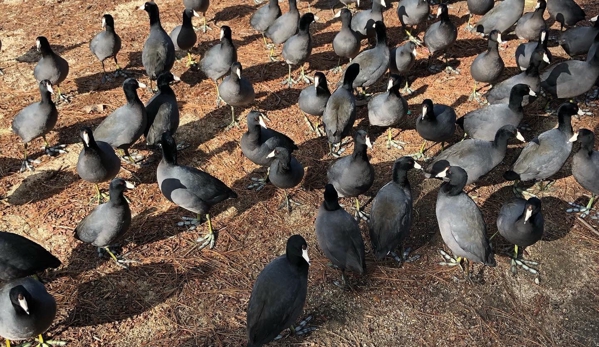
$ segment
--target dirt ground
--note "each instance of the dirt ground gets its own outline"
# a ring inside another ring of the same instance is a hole
[[[137,189],[128,192],[134,219],[123,245],[127,258],[140,260],[127,271],[97,256],[95,248],[75,241],[72,230],[93,207],[94,186],[81,180],[74,169],[81,146],[77,131],[85,125],[94,127],[124,102],[121,76],[101,85],[101,66],[89,52],[89,41],[101,28],[101,14],[112,13],[123,44],[118,61],[133,76],[148,84],[141,65],[141,50],[149,29],[147,13],[135,10],[142,2],[108,1],[0,1],[2,51],[0,55],[0,95],[0,229],[19,233],[43,245],[62,260],[63,266],[45,275],[48,289],[58,302],[59,312],[47,335],[53,339],[68,341],[70,346],[239,346],[245,343],[245,311],[255,277],[270,260],[283,253],[288,236],[301,233],[310,245],[309,295],[305,308],[317,330],[308,336],[287,338],[272,346],[599,346],[598,236],[566,210],[572,201],[588,202],[588,193],[571,178],[570,160],[558,174],[553,190],[542,196],[546,225],[544,239],[528,249],[527,258],[540,261],[540,284],[535,284],[533,275],[521,271],[512,276],[508,258],[499,251],[509,246],[499,235],[491,241],[498,252],[496,269],[475,267],[481,283],[464,282],[459,269],[440,266],[439,249],[445,248],[436,224],[434,206],[439,182],[425,180],[419,171],[410,174],[414,197],[415,221],[407,245],[422,258],[399,267],[391,260],[376,262],[372,256],[365,223],[361,223],[367,245],[367,276],[354,279],[355,291],[346,292],[331,284],[339,276],[317,247],[313,224],[326,180],[326,170],[331,161],[326,141],[310,131],[296,103],[303,84],[288,89],[279,83],[288,71],[285,63],[269,63],[260,35],[251,29],[248,19],[257,7],[252,0],[213,2],[206,16],[214,30],[199,34],[199,43],[193,52],[196,59],[219,40],[219,26],[231,25],[244,75],[252,81],[258,97],[252,108],[264,111],[270,119],[269,127],[284,131],[300,145],[296,157],[308,168],[302,186],[292,193],[301,204],[290,214],[277,208],[284,193],[271,185],[257,193],[246,189],[253,177],[265,172],[243,157],[238,144],[246,126],[225,130],[231,116],[228,106],[215,107],[215,86],[199,71],[186,68],[182,60],[172,69],[183,81],[174,86],[182,116],[176,139],[191,145],[179,154],[181,164],[198,167],[222,179],[240,196],[213,209],[213,223],[220,233],[214,250],[197,250],[198,233],[176,225],[188,212],[166,201],[155,184],[155,170],[159,155],[140,142],[133,149],[156,159],[154,163],[138,168],[126,165],[120,176],[136,183]],[[466,1],[452,3],[449,15],[459,26],[459,40],[451,51],[451,64],[461,70],[460,76],[428,73],[423,49],[412,78],[415,94],[407,97],[412,113],[393,134],[406,143],[405,149],[385,149],[383,129],[368,128],[366,107],[360,108],[355,128],[367,129],[375,141],[371,154],[377,177],[370,196],[389,180],[392,163],[397,158],[417,151],[422,142],[413,127],[423,99],[454,106],[459,116],[480,106],[466,100],[473,84],[468,67],[477,54],[486,48],[486,41],[463,30],[467,17]],[[67,144],[67,153],[54,158],[43,156],[41,139],[30,146],[41,163],[34,172],[19,173],[22,145],[9,128],[13,117],[20,109],[40,98],[32,70],[39,56],[35,51],[35,37],[45,35],[55,50],[70,62],[70,74],[60,88],[72,97],[71,103],[59,105],[59,121],[48,141]],[[338,62],[330,44],[341,23],[329,8],[341,5],[335,0],[311,1],[312,10],[321,19],[311,27],[315,46],[306,71],[328,71]],[[508,166],[503,163],[479,184],[474,192],[488,224],[489,236],[496,232],[495,221],[501,204],[512,197],[511,189],[501,176]],[[557,117],[544,113],[543,100],[527,108],[525,120],[534,131],[523,133],[527,139],[556,125]],[[181,21],[182,3],[176,0],[159,3],[163,27],[168,32]],[[384,14],[391,47],[403,41],[394,0]],[[512,56],[519,42],[513,34],[501,54],[506,64],[505,78],[518,72]],[[572,120],[575,130],[585,127],[599,133],[596,104],[580,105],[595,115]],[[590,18],[599,12],[599,6],[590,0],[580,1]],[[511,163],[523,145],[513,145],[504,163]],[[566,59],[561,47],[550,47],[556,60]],[[341,77],[327,72],[330,87]],[[146,89],[139,94],[144,103],[152,94]],[[299,2],[300,13],[308,12],[307,2]],[[597,228],[597,219],[585,218],[592,228]],[[374,90],[384,90],[384,79]],[[244,117],[249,109],[238,111]]]

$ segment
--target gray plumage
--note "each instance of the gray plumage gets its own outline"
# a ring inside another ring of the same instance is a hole
[[[127,78],[123,84],[123,89],[126,97],[127,103],[114,111],[100,123],[93,133],[94,138],[98,141],[102,141],[108,143],[114,148],[122,149],[126,150],[138,140],[144,132],[147,122],[147,114],[144,106],[137,94],[137,89],[141,86],[134,78]]]
[[[543,15],[547,5],[545,0],[537,0],[537,3],[535,7],[535,11],[526,13],[518,20],[516,25],[515,32],[518,38],[522,40],[533,40],[537,38],[541,30],[547,29],[547,25],[544,20]]]
[[[266,157],[277,147],[283,147],[292,152],[298,148],[290,138],[283,134],[272,129],[267,128],[259,111],[250,111],[247,116],[247,122],[248,130],[242,136],[240,144],[242,152],[249,160],[258,165],[263,166],[269,166],[274,159]]]
[[[177,26],[173,29],[169,35],[174,46],[174,50],[179,50],[188,51],[193,48],[197,40],[197,36],[193,28],[192,21],[192,17],[198,14],[192,9],[184,9],[182,17],[182,25]]]
[[[113,17],[109,14],[105,14],[102,18],[102,26],[106,29],[102,31],[95,36],[90,43],[90,50],[102,64],[104,71],[104,60],[111,57],[114,58],[115,64],[119,65],[116,57],[121,48],[121,37],[115,32],[114,21]]]
[[[408,178],[408,171],[414,168],[420,167],[412,157],[405,156],[396,160],[393,165],[392,180],[389,182],[378,191],[372,202],[369,224],[369,231],[373,252],[377,260],[381,260],[391,252],[395,252],[397,248],[409,234],[412,223],[412,208],[413,202],[411,188]]]
[[[210,0],[183,0],[183,3],[186,9],[192,9],[200,13],[206,14],[205,13],[209,7],[210,3]]]
[[[247,310],[247,321],[248,347],[260,347],[276,338],[278,334],[296,322],[303,310],[307,294],[309,260],[306,241],[299,235],[293,235],[287,240],[286,254],[275,259],[265,266],[256,279],[252,291]]]
[[[46,37],[41,36],[36,38],[36,44],[38,51],[40,51],[42,56],[36,65],[33,72],[35,79],[39,82],[47,79],[53,85],[59,86],[66,78],[69,72],[69,65],[67,61],[52,50]]]
[[[560,34],[558,41],[558,43],[569,56],[583,55],[588,53],[590,48],[594,41],[594,39],[599,33],[599,24],[598,15],[590,19],[596,23],[591,27],[577,27],[571,28]]]
[[[291,155],[290,151],[283,147],[276,147],[270,155],[273,160],[270,165],[269,176],[269,181],[275,186],[282,189],[287,189],[295,187],[301,182],[304,176],[304,168],[300,162],[296,158]]]
[[[440,186],[436,204],[436,215],[441,235],[445,243],[455,257],[463,257],[492,267],[496,266],[493,252],[486,234],[486,226],[481,211],[474,202],[463,190],[468,179],[465,171],[459,167],[451,166],[439,174],[447,181]]]
[[[489,34],[488,47],[487,51],[480,54],[475,58],[470,67],[470,72],[472,77],[476,82],[489,83],[494,83],[501,75],[505,66],[503,61],[499,53],[498,47],[501,40],[501,34],[495,30]]]
[[[555,20],[560,23],[561,26],[560,31],[565,26],[574,26],[580,21],[585,20],[585,13],[577,3],[573,0],[547,0],[547,9],[551,17]]]
[[[548,44],[548,30],[541,30],[539,36],[538,41],[534,42],[523,43],[518,46],[515,52],[515,58],[517,64],[522,71],[527,70],[530,66],[532,56],[534,52],[541,49],[547,56],[549,61],[552,61],[552,55],[547,46]],[[541,60],[539,67],[539,71],[543,70],[549,65],[545,60]]]
[[[352,17],[351,22],[351,29],[362,39],[368,37],[372,37],[373,33],[373,24],[377,22],[383,22],[383,9],[386,7],[385,0],[373,0],[371,9],[367,10],[363,10],[358,12]]]
[[[445,51],[453,45],[457,38],[457,29],[455,25],[451,20],[448,14],[448,10],[446,4],[439,4],[438,17],[440,20],[432,24],[426,31],[424,37],[424,43],[428,50],[430,55],[432,56],[437,52]]]
[[[501,208],[496,222],[498,231],[507,241],[520,247],[523,249],[534,244],[542,238],[544,229],[544,218],[541,209],[541,201],[537,198],[533,197],[527,200],[520,198],[516,198],[503,204]]]
[[[367,103],[369,124],[374,126],[389,127],[397,124],[407,115],[408,109],[407,101],[400,95],[399,91],[402,80],[398,75],[392,75],[389,79],[386,92],[378,94]]]
[[[263,33],[274,23],[276,19],[280,17],[282,13],[277,0],[269,0],[268,4],[264,5],[256,11],[252,15],[250,19],[250,25],[256,30]]]
[[[418,25],[423,22],[428,18],[430,10],[430,6],[428,0],[401,0],[398,4],[396,12],[402,26],[413,26]]]
[[[578,113],[579,110],[575,103],[565,103],[558,109],[558,116],[559,122],[558,127],[541,133],[538,137],[530,141],[524,148],[513,165],[511,170],[504,175],[505,178],[511,180],[515,178],[521,181],[544,180],[552,176],[558,172],[567,160],[572,150],[572,143],[568,141],[573,135],[571,123],[571,116]]]
[[[298,106],[304,113],[317,116],[322,116],[324,112],[327,102],[331,94],[328,88],[326,77],[322,72],[316,72],[314,76],[314,84],[303,89],[300,93],[298,100]]]
[[[376,34],[376,38],[377,42],[374,48],[366,50],[357,55],[352,61],[352,64],[358,64],[360,69],[358,74],[353,81],[352,86],[353,88],[362,87],[369,87],[378,81],[389,68],[390,52],[386,42],[386,26],[380,21],[373,24]]]
[[[157,86],[158,84],[158,93],[153,96],[145,105],[147,120],[144,132],[147,145],[153,146],[158,144],[163,132],[168,131],[173,135],[178,128],[180,120],[180,116],[176,96],[170,85],[175,79],[171,72],[166,72],[158,77]]]
[[[300,65],[304,63],[310,55],[312,50],[312,39],[309,31],[310,27],[310,24],[314,22],[314,16],[312,13],[308,12],[301,17],[298,26],[298,32],[287,40],[284,44],[282,51],[283,58],[288,65]]]
[[[45,332],[52,324],[56,315],[57,308],[55,299],[46,290],[43,284],[39,281],[30,277],[28,277],[7,282],[0,290],[0,336],[6,339],[15,341],[33,338]]]
[[[121,166],[120,160],[112,147],[108,143],[101,141],[95,141],[92,131],[88,126],[81,129],[80,136],[83,143],[83,147],[79,155],[76,168],[78,175],[84,180],[95,184],[108,181],[117,176]]]
[[[454,136],[456,127],[456,114],[454,109],[450,106],[439,104],[433,104],[432,100],[428,99],[425,99],[422,104],[422,115],[416,119],[416,129],[419,135],[424,139],[429,141],[442,142],[449,141]]]
[[[488,141],[476,139],[469,139],[459,142],[444,150],[437,156],[433,160],[427,168],[427,172],[430,172],[433,177],[436,173],[432,172],[435,163],[444,160],[448,161],[451,166],[459,166],[466,172],[468,178],[466,184],[471,184],[477,181],[502,162],[506,155],[508,140],[515,137],[524,142],[524,139],[515,126],[511,125],[505,125],[498,130],[493,141]]]
[[[61,261],[40,245],[22,236],[13,233],[0,231],[0,281],[9,281],[37,274],[44,271],[49,268],[56,268],[61,265]]]
[[[221,29],[220,43],[214,46],[207,51],[200,63],[200,69],[211,79],[215,82],[231,71],[231,65],[237,61],[237,52],[232,40],[232,32],[229,26],[223,26]]]
[[[142,63],[150,80],[155,80],[162,72],[170,71],[174,64],[175,60],[175,47],[170,37],[161,26],[158,6],[153,2],[147,2],[140,8],[148,12],[150,20],[150,30],[149,35],[144,44],[142,52]]]
[[[467,4],[468,10],[470,14],[479,15],[484,15],[491,10],[494,6],[494,0],[467,0]]]
[[[110,194],[109,201],[94,208],[77,226],[75,230],[75,237],[81,241],[100,248],[112,245],[120,239],[129,228],[131,224],[131,212],[127,201],[123,194],[128,184],[122,179],[116,178],[111,181],[109,190]]]
[[[599,176],[599,152],[593,150],[595,139],[593,132],[587,129],[580,129],[575,140],[580,144],[580,148],[573,157],[572,166],[572,173],[577,182],[584,188],[595,195],[599,195],[599,180],[597,179]],[[574,139],[570,139],[571,142]]]
[[[340,143],[343,137],[348,135],[355,121],[356,113],[355,96],[354,98],[352,84],[359,72],[360,68],[358,64],[352,63],[346,70],[343,79],[343,85],[335,90],[328,99],[323,115],[322,120],[329,143],[332,144]]]
[[[392,49],[391,49],[390,53],[389,72],[393,74],[404,75],[404,76],[410,72],[416,61],[416,44],[411,41],[406,42],[406,43]]]
[[[346,8],[341,9],[340,14],[342,25],[340,31],[335,36],[332,43],[335,54],[340,57],[352,59],[356,57],[360,50],[360,39],[358,35],[351,27],[352,13]]]
[[[250,81],[241,76],[242,70],[242,65],[238,62],[236,62],[231,65],[231,72],[229,76],[225,77],[218,87],[219,93],[224,102],[233,107],[238,107],[247,106],[254,102],[255,96],[254,89]]]
[[[327,176],[328,180],[334,187],[340,197],[355,197],[368,191],[374,182],[374,168],[369,161],[367,154],[367,147],[371,147],[370,140],[366,132],[362,130],[358,130],[354,136],[354,150],[352,154],[338,159],[331,165],[327,171]]]
[[[291,36],[295,35],[298,29],[298,24],[300,17],[299,12],[297,8],[296,0],[289,0],[289,11],[277,18],[273,24],[269,26],[265,33],[265,36],[271,39],[274,44],[281,44],[288,40]]]
[[[496,5],[479,20],[472,30],[487,35],[493,30],[497,30],[503,34],[514,25],[523,14],[525,2],[524,0],[504,0]]]
[[[523,96],[531,93],[530,89],[527,85],[519,84],[512,88],[509,104],[500,104],[488,105],[480,109],[469,112],[461,118],[457,120],[457,124],[472,138],[488,141],[493,141],[498,130],[505,125],[509,125],[518,126],[524,117],[522,104]]]
[[[23,109],[13,118],[12,125],[12,129],[21,139],[25,144],[37,138],[45,135],[53,129],[57,121],[58,113],[55,105],[51,97],[52,89],[50,81],[44,80],[39,83],[39,88],[41,96],[41,101],[27,106]]]
[[[365,247],[358,222],[346,211],[339,205],[337,192],[331,184],[325,185],[324,200],[318,210],[315,223],[315,231],[319,247],[330,261],[344,273],[347,270],[358,273],[360,276],[364,273],[366,268],[365,259]]]

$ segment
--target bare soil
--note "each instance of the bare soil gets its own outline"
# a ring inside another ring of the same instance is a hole
[[[231,117],[228,106],[215,107],[215,85],[197,70],[185,68],[184,60],[176,63],[173,70],[183,81],[175,86],[183,121],[175,138],[191,146],[179,153],[182,164],[198,167],[222,179],[240,196],[213,209],[213,223],[220,233],[214,250],[198,250],[195,241],[205,225],[193,232],[175,224],[190,214],[165,200],[155,182],[155,166],[160,157],[140,143],[133,149],[157,161],[141,168],[126,165],[120,176],[135,182],[138,188],[127,193],[135,219],[123,245],[126,257],[140,261],[127,271],[104,259],[99,259],[94,248],[73,239],[73,228],[95,205],[90,201],[95,189],[76,175],[75,166],[81,146],[77,133],[82,126],[94,126],[124,102],[121,76],[101,85],[101,66],[89,52],[89,41],[101,28],[101,14],[112,13],[124,44],[118,59],[130,74],[148,84],[141,65],[141,50],[149,29],[147,13],[134,10],[142,3],[104,0],[92,1],[7,1],[0,2],[2,51],[0,55],[0,95],[0,229],[22,234],[44,246],[62,260],[64,266],[46,275],[48,289],[58,301],[59,313],[47,335],[53,339],[68,341],[70,346],[239,346],[245,343],[245,311],[255,278],[268,261],[283,253],[288,236],[301,233],[311,246],[309,293],[305,310],[318,330],[307,336],[287,338],[271,345],[286,346],[599,346],[598,236],[566,210],[570,201],[587,202],[589,194],[571,178],[570,160],[558,174],[553,190],[541,196],[547,224],[543,240],[528,249],[527,258],[540,261],[540,285],[525,271],[512,276],[508,257],[499,254],[497,268],[474,267],[480,281],[473,283],[463,280],[459,269],[440,266],[438,250],[444,247],[433,212],[439,182],[425,181],[418,171],[410,174],[415,198],[415,221],[407,244],[421,260],[398,267],[392,260],[376,262],[368,252],[366,277],[354,279],[355,291],[346,292],[331,284],[339,276],[316,246],[313,224],[330,162],[326,140],[310,131],[296,103],[302,84],[288,90],[279,83],[288,71],[285,62],[269,63],[261,35],[250,28],[249,17],[258,6],[251,1],[213,1],[207,15],[213,30],[199,34],[200,43],[193,52],[196,59],[219,39],[219,26],[231,25],[245,76],[253,82],[258,97],[253,108],[264,111],[270,119],[269,127],[283,131],[299,143],[298,159],[308,168],[302,186],[292,193],[301,204],[290,214],[277,209],[284,192],[270,186],[257,193],[246,189],[252,178],[265,172],[243,157],[238,144],[245,127],[224,130]],[[393,134],[408,145],[402,150],[385,148],[383,129],[368,128],[366,107],[360,108],[356,128],[367,129],[376,143],[370,153],[378,175],[370,196],[389,180],[394,159],[417,151],[422,142],[414,129],[414,120],[425,97],[454,107],[460,116],[480,106],[467,100],[473,84],[468,67],[477,54],[486,49],[486,40],[463,30],[467,17],[466,1],[452,3],[449,14],[459,26],[459,40],[450,53],[452,66],[460,68],[461,76],[427,72],[424,49],[412,76],[415,94],[407,97],[412,113]],[[35,37],[46,35],[55,50],[70,62],[70,74],[61,87],[73,100],[59,106],[59,121],[48,141],[67,144],[67,153],[51,159],[43,155],[41,139],[33,141],[34,156],[42,161],[34,172],[19,173],[23,145],[9,127],[17,111],[40,98],[32,71],[39,56],[35,51]],[[312,10],[321,19],[311,27],[315,45],[307,72],[328,71],[338,63],[330,44],[340,25],[330,8],[341,4],[333,0],[311,1]],[[504,164],[485,177],[473,192],[487,221],[489,236],[496,232],[495,221],[501,204],[512,197],[511,187],[500,177],[523,145],[512,145]],[[524,134],[528,139],[556,125],[557,117],[545,113],[542,100],[527,108],[525,120],[534,130]],[[162,24],[168,32],[181,21],[181,1],[159,2]],[[403,42],[403,35],[394,8],[385,11],[390,46]],[[506,63],[505,78],[518,72],[513,57],[519,42],[512,34],[502,56]],[[599,134],[596,105],[581,105],[595,115],[572,120],[575,130],[585,126]],[[582,1],[589,18],[598,13],[599,6],[591,0]],[[499,235],[492,242],[498,252],[509,246]],[[567,59],[561,47],[550,47],[556,60]],[[327,72],[332,87],[341,77]],[[139,94],[144,102],[152,96],[146,89]],[[308,3],[299,2],[300,12],[308,12]],[[382,92],[387,81],[382,81],[373,90]],[[597,221],[587,217],[590,228],[597,228]],[[441,150],[438,146],[429,149],[429,155]],[[551,35],[557,35],[558,26],[553,24]],[[369,251],[366,224],[362,224]],[[239,110],[242,119],[249,110]]]

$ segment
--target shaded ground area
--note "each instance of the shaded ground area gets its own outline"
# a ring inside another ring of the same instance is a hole
[[[458,269],[439,266],[439,249],[444,248],[436,223],[434,207],[439,182],[424,181],[420,172],[410,174],[415,198],[415,222],[408,244],[421,259],[398,268],[394,261],[375,262],[370,251],[365,224],[361,222],[367,244],[367,276],[356,280],[355,292],[344,292],[331,283],[339,276],[316,246],[313,225],[330,162],[326,141],[309,130],[296,104],[302,84],[286,90],[279,82],[287,72],[286,63],[270,63],[260,35],[249,27],[249,17],[257,6],[252,1],[212,3],[207,15],[214,30],[202,35],[193,56],[197,58],[219,39],[218,25],[231,25],[245,75],[253,82],[258,97],[254,107],[267,113],[272,128],[283,130],[299,144],[298,158],[307,168],[306,179],[293,195],[302,203],[289,214],[277,208],[283,193],[270,185],[256,194],[246,189],[251,177],[264,173],[242,156],[238,143],[245,127],[224,130],[230,119],[229,107],[215,107],[214,85],[199,71],[187,69],[183,61],[175,64],[174,71],[184,81],[173,87],[181,104],[182,124],[176,137],[192,146],[180,153],[180,162],[200,168],[224,180],[240,197],[215,208],[213,222],[219,233],[216,249],[198,251],[195,241],[199,233],[175,225],[187,212],[163,199],[155,182],[155,163],[141,168],[127,167],[120,175],[138,184],[136,189],[127,193],[135,219],[123,245],[127,257],[141,261],[127,271],[97,257],[95,249],[79,243],[72,236],[74,227],[95,206],[89,201],[95,189],[77,176],[75,166],[80,147],[77,130],[84,125],[94,126],[124,102],[121,77],[101,85],[101,67],[88,50],[89,39],[100,29],[102,13],[112,13],[124,44],[118,61],[143,82],[150,82],[142,74],[140,51],[148,32],[148,15],[135,9],[141,2],[69,1],[55,7],[44,1],[27,2],[27,6],[13,0],[0,3],[4,18],[0,30],[3,45],[0,61],[5,76],[0,76],[0,198],[0,229],[20,233],[44,245],[63,261],[64,266],[47,275],[49,290],[59,302],[59,314],[48,334],[54,339],[69,341],[71,346],[241,346],[245,340],[245,312],[254,280],[265,264],[283,252],[288,237],[299,232],[311,246],[309,292],[305,312],[312,314],[318,330],[305,337],[293,337],[272,345],[333,346],[392,346],[397,345],[482,346],[590,346],[599,344],[598,238],[571,214],[564,213],[570,201],[588,202],[587,193],[570,176],[570,160],[559,173],[552,191],[541,197],[547,222],[545,239],[528,250],[527,258],[541,261],[539,286],[527,272],[512,276],[507,256],[499,255],[496,269],[474,267],[482,283],[464,282]],[[390,179],[391,164],[400,156],[416,152],[422,143],[413,126],[423,98],[454,106],[459,116],[479,106],[466,100],[473,82],[469,75],[469,64],[487,46],[484,40],[463,30],[468,15],[465,0],[451,4],[450,18],[460,24],[458,41],[450,53],[450,63],[461,70],[461,76],[428,73],[423,49],[412,77],[415,94],[407,97],[412,113],[393,134],[408,144],[404,150],[386,149],[382,129],[368,128],[366,107],[360,108],[356,128],[367,129],[376,140],[371,155],[378,175],[370,196]],[[72,97],[72,102],[59,107],[59,122],[48,138],[51,143],[66,143],[68,153],[55,158],[42,157],[41,140],[33,141],[31,149],[42,162],[34,173],[19,173],[22,145],[10,130],[11,118],[22,108],[40,97],[32,73],[37,56],[34,37],[46,35],[57,52],[70,62],[71,72],[61,89]],[[315,47],[306,71],[333,69],[337,60],[329,45],[341,24],[330,9],[341,5],[333,0],[311,1],[311,6],[320,19],[312,28]],[[504,162],[474,190],[492,235],[496,231],[495,220],[501,204],[513,195],[501,176],[523,145],[512,145]],[[558,118],[545,114],[543,100],[526,109],[525,121],[534,130],[524,134],[527,139],[555,125]],[[181,1],[159,2],[163,26],[168,31],[179,24],[182,8]],[[390,46],[402,42],[403,37],[393,4],[385,13]],[[517,73],[513,55],[519,42],[513,35],[501,54],[507,65],[505,76]],[[596,115],[573,120],[574,128],[586,127],[598,132],[595,104],[583,106]],[[599,6],[583,0],[589,18],[597,14]],[[497,251],[509,246],[499,235],[492,240]],[[567,58],[560,47],[550,47],[555,59]],[[134,150],[160,158],[139,143]],[[341,77],[326,72],[332,86]],[[146,102],[152,93],[143,90],[139,96]],[[299,2],[300,12],[307,12],[307,3]],[[373,90],[384,91],[384,79]],[[89,112],[89,107],[100,104],[105,107]],[[595,229],[598,221],[586,218]],[[438,146],[428,150],[431,154],[441,150]]]

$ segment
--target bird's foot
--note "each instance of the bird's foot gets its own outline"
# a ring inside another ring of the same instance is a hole
[[[404,262],[413,262],[419,259],[420,259],[421,256],[417,254],[410,256],[411,248],[406,248],[402,253],[401,257],[397,254],[394,252],[389,252],[389,256],[390,255],[400,264]]]
[[[290,327],[289,330],[287,330],[278,335],[274,340],[275,341],[288,337],[292,335],[295,336],[299,336],[304,335],[310,332],[317,330],[316,327],[312,327],[307,324],[313,319],[313,315],[309,315],[300,322],[300,323],[295,326]],[[284,332],[288,332],[287,334]]]
[[[324,135],[320,129],[318,123],[317,125],[313,125],[308,118],[306,114],[304,114],[304,118],[311,131],[315,132],[317,136],[321,136]]]
[[[386,148],[389,149],[392,147],[396,148],[397,149],[401,149],[405,148],[402,146],[406,145],[406,143],[398,140],[388,139],[387,138],[386,144]]]
[[[580,205],[573,202],[568,202],[571,207],[566,210],[567,213],[575,213],[579,214],[580,218],[584,218],[588,216],[592,213],[593,209],[591,207],[587,206]],[[599,219],[599,215],[595,214],[591,215],[591,219],[595,220]]]
[[[109,194],[105,192],[101,192],[99,196],[98,195],[94,195],[94,196],[90,198],[90,203],[93,204],[100,204],[103,202],[108,202],[110,198]]]
[[[342,72],[343,68],[340,66],[338,66],[334,68],[330,70],[329,71],[333,74],[338,74]]]
[[[254,0],[254,3],[258,5],[263,3],[265,1],[263,0]]]
[[[55,155],[66,153],[66,150],[63,148],[66,148],[66,144],[58,144],[54,146],[47,146],[43,147],[45,154],[49,156],[57,156]]]
[[[301,73],[298,79],[298,83],[300,79],[301,80],[306,84],[311,84],[314,80],[313,78],[309,76],[302,73],[302,75]]]
[[[481,94],[479,92],[475,91],[473,91],[470,95],[468,99],[468,101],[473,101],[473,100],[477,102],[481,105],[483,105],[487,103],[481,98]]]
[[[406,87],[401,90],[402,93],[408,95],[412,95],[414,92],[410,87]]]
[[[233,120],[226,126],[225,130],[227,131],[235,127],[238,128],[239,128],[239,122],[237,120]]]
[[[26,160],[23,160],[21,167],[19,171],[21,173],[27,171],[35,171],[34,164],[38,164],[42,163],[38,160],[28,159],[24,159]]]
[[[113,72],[113,77],[121,77],[125,78],[129,77],[129,75],[125,70],[118,68],[120,69],[115,70],[114,74]]]
[[[334,157],[335,158],[339,158],[346,150],[346,148],[344,147],[338,146],[337,150],[333,149],[330,151],[330,155]]]
[[[284,208],[286,209],[288,213],[291,213],[292,207],[292,205],[299,206],[301,205],[301,203],[297,201],[296,201],[290,197],[284,197],[278,207],[279,211],[280,210]]]
[[[188,217],[183,216],[181,219],[183,220],[179,222],[177,222],[177,226],[182,227],[187,227],[188,230],[191,231],[195,230],[202,222],[196,218]]]
[[[223,99],[219,96],[217,96],[216,99],[216,107],[220,107],[221,102],[223,102]]]
[[[197,66],[197,62],[194,60],[190,60],[188,59],[186,63],[186,67],[191,68],[191,67],[195,67]]]
[[[213,249],[215,244],[216,238],[214,232],[211,231],[206,234],[207,235],[201,236],[196,240],[196,242],[201,243],[198,247],[200,250],[208,246],[209,246],[209,249]]]
[[[70,103],[72,98],[72,97],[62,93],[59,93],[57,97],[56,103]]]
[[[140,162],[144,159],[144,156],[137,154],[131,154],[127,155],[120,157],[121,161],[132,165],[138,167],[140,166],[139,163]]]
[[[179,151],[186,149],[190,147],[190,144],[185,142],[182,142],[178,143],[176,147],[178,152]]]
[[[455,258],[444,251],[442,250],[438,250],[441,255],[443,259],[443,261],[438,263],[440,264],[438,265],[447,266],[451,266],[451,267],[455,266],[459,266],[463,269],[461,262],[461,261]]]
[[[267,180],[266,178],[260,178],[252,177],[251,179],[252,183],[246,187],[250,190],[254,190],[257,192],[261,190],[265,187]]]
[[[105,84],[104,83],[112,81],[112,78],[105,74],[103,76],[102,75],[101,84]]]
[[[463,30],[467,32],[471,32],[474,28],[474,26],[470,24],[467,24],[464,28]]]
[[[517,258],[511,257],[511,273],[515,275],[517,272],[517,268],[520,267],[524,270],[536,276],[535,281],[538,285],[539,278],[538,280],[539,271],[535,267],[539,265],[539,262]]]
[[[288,77],[284,79],[283,80],[281,83],[283,85],[287,85],[288,89],[289,88],[293,85],[298,83],[299,82],[290,77]]]
[[[532,127],[530,127],[527,123],[523,123],[521,124],[517,127],[519,130],[526,131],[532,131]]]
[[[422,40],[420,40],[417,36],[413,36],[410,32],[406,30],[405,32],[406,34],[405,40],[408,40],[414,43],[418,46],[422,46]]]
[[[66,341],[52,340],[40,340],[36,346],[37,347],[42,347],[61,346],[66,346],[67,342]],[[29,347],[33,345],[34,344],[30,342],[17,346],[20,347]]]
[[[370,215],[362,210],[362,208],[361,207],[358,211],[357,209],[354,215],[354,218],[359,222],[360,220],[369,221]]]
[[[427,161],[431,159],[431,157],[425,155],[424,152],[420,151],[409,155],[410,156],[414,159],[417,160],[422,160]]]
[[[447,74],[451,74],[460,75],[460,70],[458,68],[454,68],[448,65],[448,66],[445,67],[445,71]]]

